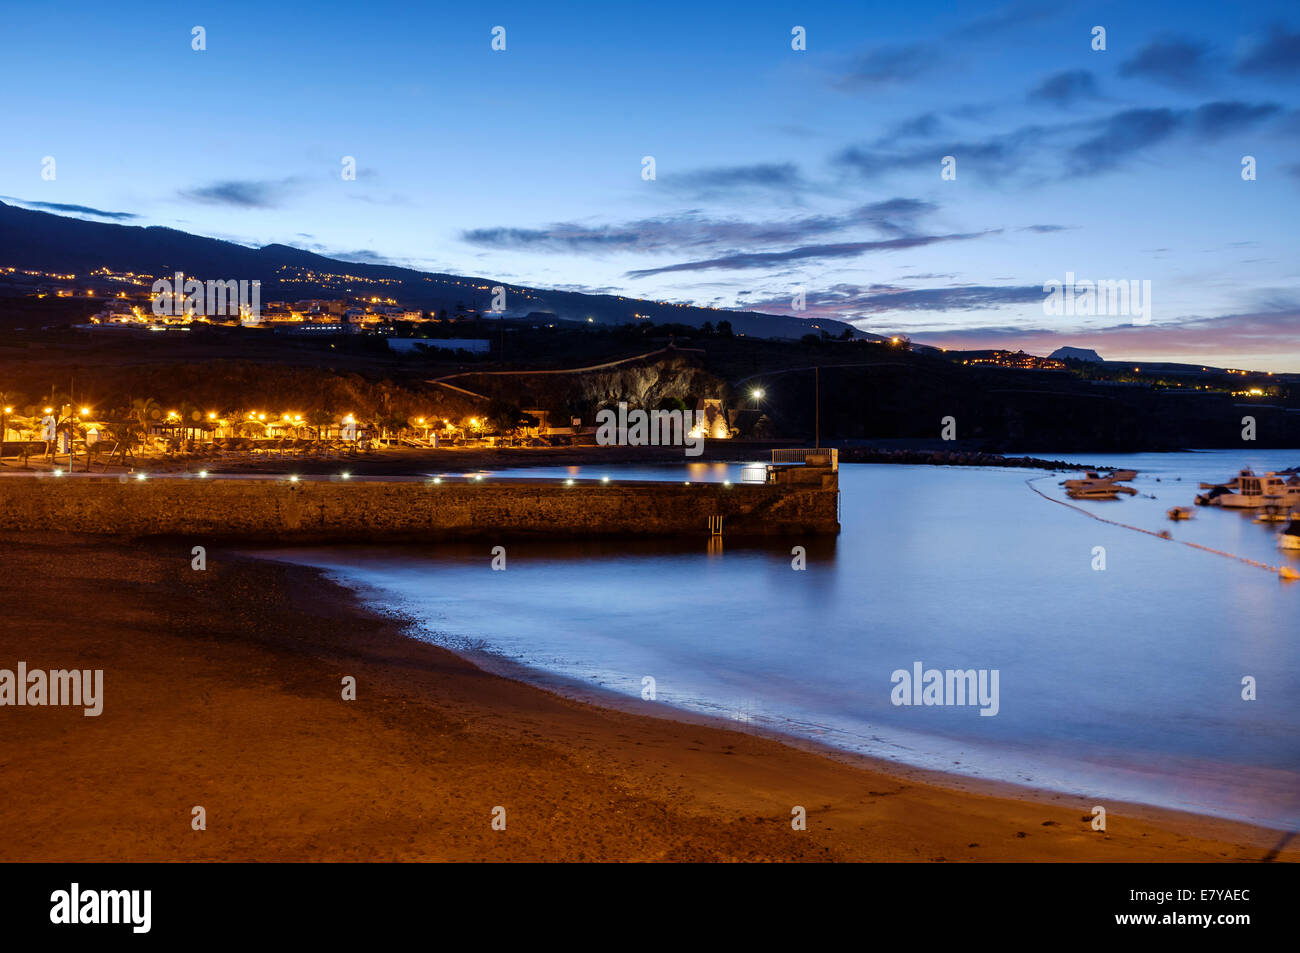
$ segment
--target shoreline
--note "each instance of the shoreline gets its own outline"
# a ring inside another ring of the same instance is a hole
[[[807,736],[752,722],[747,724],[707,713],[662,702],[645,702],[632,695],[513,659],[484,648],[454,647],[455,640],[439,641],[433,628],[398,608],[388,609],[380,605],[388,595],[382,590],[345,577],[345,573],[273,556],[266,557],[251,549],[240,552],[252,559],[269,558],[302,568],[316,568],[326,580],[354,594],[369,611],[400,621],[408,637],[450,652],[489,674],[524,684],[581,704],[636,716],[702,726],[758,737],[882,775],[973,794],[1044,803],[1065,801],[1104,800],[1108,813],[1112,806],[1122,808],[1124,815],[1154,821],[1172,817],[1187,818],[1193,824],[1223,825],[1225,833],[1239,826],[1274,835],[1279,840],[1291,833],[1283,826],[1145,802],[1083,794],[1041,786],[925,766],[853,750]],[[430,634],[428,638],[415,634],[420,629]]]
[[[105,669],[105,707],[98,719],[60,708],[0,709],[17,742],[4,756],[0,800],[14,808],[0,816],[4,860],[768,860],[997,861],[1300,860],[1300,845],[1273,829],[1139,805],[1108,804],[1108,831],[1094,832],[1081,799],[899,765],[747,729],[633,698],[618,706],[563,697],[409,634],[410,619],[374,610],[320,570],[210,548],[206,572],[193,572],[187,545],[135,546],[78,536],[0,536],[5,554],[0,597],[8,622],[0,668],[23,659],[32,667]],[[342,702],[338,685],[344,673],[357,678],[357,701]],[[492,831],[489,812],[499,804],[509,811],[507,831]],[[807,807],[807,831],[791,830],[791,806]],[[191,831],[191,806],[205,806],[208,830]]]

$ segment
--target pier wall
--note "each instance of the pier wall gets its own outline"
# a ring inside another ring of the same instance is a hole
[[[621,535],[708,536],[710,517],[721,516],[724,536],[823,535],[839,533],[837,481],[833,475],[821,484],[796,486],[647,483],[542,483],[536,482],[312,481],[174,478],[139,480],[118,477],[8,478],[0,480],[0,526],[8,530],[108,534],[131,537],[187,535],[219,539],[270,542],[408,541],[516,536],[614,536]]]

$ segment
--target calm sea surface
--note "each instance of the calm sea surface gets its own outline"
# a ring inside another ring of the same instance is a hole
[[[1300,584],[1254,566],[1095,520],[1036,495],[1025,482],[1064,500],[1058,481],[1074,474],[1019,470],[848,464],[841,467],[842,533],[835,541],[789,540],[764,546],[658,541],[507,543],[507,571],[490,571],[490,544],[278,550],[271,555],[328,569],[384,604],[422,619],[425,638],[463,650],[470,648],[638,698],[646,675],[654,678],[657,701],[914,765],[1079,794],[1085,810],[1109,797],[1184,809],[1294,830],[1300,827]],[[1300,465],[1300,451],[1076,456],[1081,460],[1139,469],[1136,497],[1076,503],[1089,512],[1260,561],[1300,569],[1300,555],[1276,549],[1277,524],[1254,524],[1251,513],[1198,507],[1191,522],[1170,523],[1164,512],[1173,505],[1191,505],[1200,480],[1224,481],[1248,464],[1258,471]],[[977,706],[894,706],[891,673],[919,662],[926,668],[999,670],[997,716],[980,716]],[[675,467],[586,467],[510,471],[511,476],[740,481],[740,465],[688,464]],[[806,572],[792,570],[790,547],[800,541],[808,548]],[[1245,676],[1256,679],[1257,700],[1241,699]],[[1104,547],[1105,570],[1094,569],[1096,547]]]

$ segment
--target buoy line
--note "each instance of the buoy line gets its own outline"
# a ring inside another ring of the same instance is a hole
[[[1048,496],[1032,484],[1034,480],[1048,477],[1029,478],[1024,481],[1031,490],[1046,500],[1069,508],[1098,521],[1152,536],[1156,538],[1177,543],[1270,571],[1285,579],[1295,579],[1300,577],[1295,570],[1285,566],[1278,567],[1263,562],[1216,549],[1189,541],[1173,539],[1170,535],[1127,524],[1100,516],[1074,504]]]

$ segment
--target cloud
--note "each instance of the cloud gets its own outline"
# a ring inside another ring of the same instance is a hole
[[[934,67],[940,59],[936,49],[919,44],[901,46],[880,47],[860,55],[854,59],[848,69],[835,83],[838,88],[848,90],[875,88],[908,81]]]
[[[1281,107],[1272,103],[1249,103],[1232,101],[1206,103],[1192,110],[1154,109],[1132,109],[1117,113],[1101,121],[1093,135],[1073,147],[1069,152],[1073,175],[1097,174],[1115,168],[1128,158],[1151,146],[1161,143],[1184,131],[1200,141],[1213,141],[1225,135],[1242,131],[1282,112]]]
[[[860,206],[842,214],[814,215],[780,221],[755,222],[707,217],[695,212],[616,224],[591,225],[572,222],[555,223],[540,229],[495,227],[464,230],[460,237],[474,245],[503,249],[526,249],[542,252],[566,253],[581,252],[650,252],[688,249],[792,244],[855,227],[870,227],[885,235],[900,237],[913,231],[919,218],[936,209],[930,202],[900,197]]]
[[[933,112],[927,112],[906,120],[894,127],[891,131],[881,142],[885,142],[905,138],[931,138],[940,133],[943,124],[939,116]]]
[[[804,188],[806,184],[797,166],[793,163],[778,163],[756,164],[744,166],[710,168],[663,176],[662,181],[667,185],[703,192],[713,192],[719,190],[753,188],[795,190]]]
[[[1300,32],[1288,32],[1285,26],[1276,23],[1270,29],[1266,37],[1249,48],[1236,64],[1237,71],[1247,75],[1255,75],[1273,78],[1287,78],[1300,73]]]
[[[1279,105],[1271,103],[1250,104],[1234,101],[1206,103],[1196,109],[1192,116],[1194,130],[1199,137],[1208,140],[1214,140],[1228,134],[1241,131],[1282,111]]]
[[[278,180],[230,180],[179,192],[183,198],[207,204],[224,205],[241,208],[275,208],[280,205],[285,193],[297,181],[292,178]]]
[[[832,164],[848,169],[864,180],[876,180],[894,172],[937,167],[942,156],[956,156],[960,173],[972,172],[991,180],[1024,175],[1028,168],[1050,177],[1064,178],[1098,174],[1114,169],[1141,152],[1181,134],[1200,141],[1211,141],[1243,130],[1284,112],[1276,103],[1209,102],[1193,109],[1153,108],[1128,109],[1100,118],[1029,125],[982,139],[942,141],[899,148],[885,139],[872,144],[848,146],[830,158]]]
[[[360,249],[347,252],[333,252],[328,256],[336,259],[356,263],[385,265],[404,266],[402,262],[392,259],[370,249]]]
[[[118,221],[135,219],[140,217],[134,213],[106,211],[82,205],[46,202],[42,201],[31,201],[9,196],[3,196],[7,200],[19,203],[27,208],[51,212],[63,212],[82,215],[86,215]]]
[[[987,37],[1007,30],[1029,26],[1056,12],[1056,6],[1052,4],[1031,3],[1021,2],[1012,4],[992,13],[964,24],[960,28],[949,35],[952,39]]]
[[[1044,79],[1027,97],[1032,101],[1047,102],[1063,108],[1081,100],[1099,98],[1100,94],[1093,74],[1089,70],[1078,69],[1059,72]]]
[[[1041,302],[1045,296],[1041,286],[968,286],[912,289],[876,284],[866,286],[839,284],[822,291],[807,290],[805,297],[806,317],[838,317],[848,320],[857,316],[872,315],[897,311],[974,311],[1010,305]],[[767,301],[750,303],[757,308],[767,307],[788,308],[789,298],[773,296]]]
[[[817,244],[773,252],[737,252],[707,259],[683,262],[670,265],[626,272],[626,278],[641,278],[670,273],[722,269],[740,270],[772,267],[796,261],[821,260],[859,256],[866,253],[902,250],[946,242],[969,240],[1000,232],[1000,230],[990,230],[985,232],[943,235],[915,236],[878,241]]]
[[[875,179],[894,171],[913,169],[928,164],[937,170],[942,156],[955,155],[962,170],[974,167],[991,180],[1015,173],[1023,160],[1052,132],[1051,128],[1036,125],[1024,127],[983,140],[951,141],[899,150],[880,148],[879,144],[869,147],[849,146],[831,158],[832,163],[850,169],[863,179]]]
[[[1120,65],[1119,72],[1121,76],[1142,78],[1176,87],[1190,87],[1201,83],[1208,68],[1206,45],[1197,42],[1173,38],[1163,38],[1151,42],[1130,59]]]
[[[1131,155],[1171,137],[1180,128],[1181,116],[1170,108],[1155,109],[1130,109],[1107,118],[1098,133],[1068,150],[1075,174],[1093,174],[1114,168]]]

